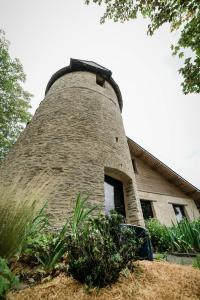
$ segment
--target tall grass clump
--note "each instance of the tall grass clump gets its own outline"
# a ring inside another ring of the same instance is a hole
[[[44,204],[46,197],[50,190],[50,183],[49,179],[45,179],[44,175],[39,175],[41,176],[37,176],[28,183],[23,185],[20,179],[16,179],[13,184],[7,185],[0,184],[0,252],[0,256],[7,259],[18,253],[23,245],[23,243],[25,240],[26,236],[30,230],[33,230],[33,226],[30,224],[37,224],[37,219],[35,219],[35,214]]]
[[[181,222],[177,223],[173,223],[171,227],[166,226],[161,224],[158,220],[154,219],[149,220],[146,224],[150,234],[154,251],[159,252],[167,252],[190,253],[195,253],[200,252],[200,219],[191,221],[188,221],[185,217]]]
[[[172,251],[183,252],[189,253],[191,252],[193,253],[200,252],[200,219],[191,221],[190,223],[185,217],[182,221],[177,224],[173,224],[173,225],[169,230],[170,236],[172,243]]]

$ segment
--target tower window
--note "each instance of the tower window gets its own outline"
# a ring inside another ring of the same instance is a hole
[[[185,218],[186,218],[186,213],[185,215],[184,207],[183,205],[179,205],[173,204],[173,208],[176,216],[177,222],[179,222]]]
[[[135,174],[138,174],[138,171],[136,161],[135,159],[132,159],[132,163]]]
[[[123,183],[120,181],[106,175],[105,174],[104,184],[105,204],[105,214],[108,214],[110,210],[111,210],[115,209],[118,213],[124,216],[125,216],[124,196],[123,189]]]
[[[141,204],[142,211],[144,219],[146,220],[147,219],[153,218],[154,216],[153,212],[152,205],[151,201],[145,200],[140,200]]]
[[[102,87],[106,86],[105,85],[105,78],[100,75],[101,74],[96,74],[96,83]]]

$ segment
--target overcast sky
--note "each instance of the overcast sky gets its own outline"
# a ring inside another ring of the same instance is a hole
[[[33,114],[43,97],[46,85],[52,74],[61,68],[68,65],[71,57],[81,59],[92,60],[104,66],[113,72],[113,77],[120,87],[124,101],[123,116],[124,124],[127,135],[190,182],[200,188],[200,95],[183,95],[180,85],[181,79],[178,73],[180,66],[179,59],[171,56],[170,44],[177,40],[178,34],[170,34],[168,26],[165,26],[152,37],[146,36],[147,21],[141,19],[122,24],[109,21],[103,25],[98,24],[104,9],[94,4],[89,6],[84,5],[84,0],[0,0],[0,27],[5,30],[7,39],[11,42],[10,51],[11,55],[20,59],[28,78],[24,88],[34,94],[32,101],[32,110]]]

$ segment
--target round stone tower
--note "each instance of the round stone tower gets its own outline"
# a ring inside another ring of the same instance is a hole
[[[90,194],[89,202],[102,205],[105,209],[106,213],[113,208],[124,214],[128,222],[142,225],[143,221],[136,185],[133,167],[121,116],[122,104],[122,97],[118,86],[112,78],[111,71],[93,62],[81,60],[71,59],[70,66],[63,68],[54,74],[47,85],[45,98],[41,103],[34,116],[17,141],[2,164],[0,177],[3,182],[9,179],[19,175],[28,181],[38,174],[47,172],[57,183],[49,194],[48,203],[50,214],[55,225],[62,224],[73,207],[78,193]]]

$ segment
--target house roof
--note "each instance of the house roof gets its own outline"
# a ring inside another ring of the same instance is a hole
[[[117,84],[112,77],[112,72],[108,69],[92,61],[88,61],[84,60],[70,58],[70,65],[63,68],[59,70],[55,73],[53,74],[48,83],[45,92],[45,96],[55,81],[66,74],[69,73],[77,71],[88,71],[95,74],[99,74],[109,82],[113,88],[117,96],[119,104],[120,109],[122,112],[123,102],[121,92],[118,85]]]
[[[166,165],[150,153],[135,142],[129,138],[127,138],[129,147],[131,153],[134,157],[139,158],[152,168],[152,169],[156,171],[160,174],[169,182],[173,184],[179,188],[181,190],[188,196],[194,199],[198,208],[200,209],[200,190],[183,178]]]

